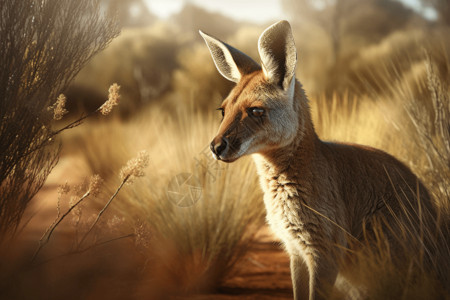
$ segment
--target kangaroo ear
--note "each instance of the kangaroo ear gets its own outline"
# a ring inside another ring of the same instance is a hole
[[[229,80],[237,83],[243,75],[262,69],[261,68],[258,63],[242,52],[219,40],[200,31],[199,32],[205,41],[210,51],[216,67],[223,77]]]
[[[267,28],[261,35],[258,42],[258,48],[262,63],[262,67],[264,72],[265,78],[270,82],[278,85],[284,89],[287,90],[291,81],[295,75],[295,70],[297,59],[297,54],[293,37],[290,25],[287,21],[280,21]]]

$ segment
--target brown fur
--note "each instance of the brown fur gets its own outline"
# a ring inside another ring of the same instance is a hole
[[[244,155],[253,154],[263,190],[268,222],[276,234],[281,238],[291,259],[291,271],[296,299],[319,299],[326,298],[327,291],[333,286],[340,268],[340,263],[345,260],[349,253],[346,249],[363,245],[365,240],[376,239],[377,233],[372,224],[380,224],[389,242],[395,261],[400,262],[405,250],[419,252],[425,248],[425,261],[431,261],[431,241],[422,233],[425,227],[431,230],[435,229],[435,212],[426,189],[414,174],[403,164],[385,152],[365,146],[325,142],[320,140],[315,132],[310,113],[309,103],[300,83],[294,78],[290,81],[268,80],[268,72],[261,70],[242,74],[240,80],[222,105],[225,114],[217,135],[211,145],[213,152],[217,152],[214,147],[223,141],[227,140],[227,148],[219,153],[215,153],[216,157],[226,162],[231,162]],[[249,111],[253,107],[264,108],[264,116],[253,117]],[[411,236],[416,242],[409,243]]]
[[[317,137],[311,120],[308,103],[300,84],[297,82],[293,109],[298,115],[298,132],[294,139],[285,146],[259,151],[255,160],[263,189],[268,221],[278,236],[282,239],[294,265],[301,266],[302,270],[293,265],[292,272],[299,272],[300,283],[293,283],[302,287],[297,293],[305,293],[303,298],[320,298],[316,291],[323,291],[333,285],[338,271],[338,263],[346,253],[338,247],[346,248],[352,239],[363,240],[364,225],[375,216],[381,216],[390,226],[390,230],[401,231],[404,224],[417,224],[417,228],[409,228],[415,235],[420,232],[416,197],[418,191],[424,213],[422,222],[432,223],[427,217],[435,215],[426,189],[409,169],[393,157],[379,150],[364,146],[324,142]],[[240,123],[232,122],[234,114],[245,115],[245,107],[251,107],[255,100],[250,98],[241,91],[242,86],[238,85],[224,102],[226,116],[219,130],[218,138],[227,133],[231,136],[236,133],[232,140],[240,142],[253,132],[244,130],[247,116],[239,118]],[[247,93],[258,86],[255,83],[245,85]],[[242,101],[235,101],[235,95],[241,95]],[[252,79],[261,78],[261,74],[252,75]],[[254,149],[263,148],[255,143]],[[414,221],[407,221],[409,215]],[[316,290],[309,291],[308,286]],[[396,221],[394,215],[401,220]]]

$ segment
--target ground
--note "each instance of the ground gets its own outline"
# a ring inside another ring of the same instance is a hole
[[[281,248],[280,243],[273,235],[268,227],[264,227],[257,235],[255,240],[251,245],[249,251],[243,261],[239,266],[235,275],[224,283],[223,287],[220,290],[220,294],[206,295],[194,299],[292,299],[292,285],[290,275],[289,262],[289,258],[285,252]]]
[[[251,244],[247,253],[237,265],[229,279],[225,280],[214,294],[191,295],[180,299],[270,299],[292,299],[292,285],[290,277],[289,260],[287,254],[283,251],[279,241],[266,225],[256,234],[254,241]],[[32,202],[24,217],[26,225],[20,235],[20,242],[16,249],[25,257],[32,255],[42,235],[55,218],[56,214],[56,205],[58,196],[57,187],[67,181],[72,184],[80,181],[83,177],[81,163],[72,158],[63,158],[50,176],[41,190]],[[89,264],[85,262],[74,264],[84,266],[85,269],[78,269],[70,264],[70,269],[59,267],[61,273],[57,275],[57,281],[49,276],[55,276],[53,268],[58,265],[63,266],[67,263],[64,258],[59,261],[59,257],[66,250],[57,249],[59,244],[49,243],[41,258],[50,259],[50,274],[45,274],[51,278],[47,281],[43,280],[38,288],[35,284],[26,287],[31,291],[36,288],[36,295],[46,295],[46,290],[57,282],[58,286],[66,284],[65,280],[73,282],[68,287],[57,293],[58,297],[67,291],[76,290],[77,281],[83,282],[80,278],[83,272],[89,272]],[[65,221],[66,225],[58,227],[52,239],[68,240],[65,233],[70,231],[70,221]],[[28,276],[33,277],[42,275],[38,270],[34,276],[32,271]],[[13,298],[22,299],[23,292]],[[22,284],[26,284],[30,279],[24,278]],[[120,267],[112,268],[116,272],[120,272]],[[98,298],[92,294],[87,298]],[[77,275],[72,274],[75,272],[82,273]],[[48,283],[49,287],[42,286]],[[91,268],[95,268],[94,262]]]

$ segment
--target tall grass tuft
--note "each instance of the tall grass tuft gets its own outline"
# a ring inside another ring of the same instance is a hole
[[[227,165],[213,160],[209,152],[209,140],[218,124],[219,116],[205,115],[192,112],[187,114],[182,110],[171,115],[161,113],[160,109],[153,107],[140,115],[136,120],[126,124],[99,126],[88,133],[82,132],[82,137],[68,136],[67,143],[76,142],[90,168],[89,173],[101,170],[117,169],[116,163],[126,160],[130,154],[142,149],[148,149],[150,161],[146,176],[136,181],[132,187],[125,187],[111,206],[115,213],[125,219],[127,223],[132,224],[138,220],[148,230],[150,238],[145,243],[144,255],[149,260],[143,276],[149,281],[139,291],[146,295],[173,295],[214,290],[230,273],[245,253],[255,233],[263,223],[264,211],[262,197],[253,163],[250,159],[244,159],[237,164]],[[105,186],[114,186],[118,179],[110,174],[99,172],[106,181]],[[186,175],[191,179],[178,190],[172,183]],[[172,195],[178,192],[189,201],[178,202]],[[98,157],[97,153],[109,153],[107,156]]]
[[[428,55],[425,62],[426,67],[427,83],[429,94],[429,103],[414,105],[411,101],[406,104],[406,110],[416,131],[417,140],[416,144],[422,151],[426,155],[428,164],[425,167],[427,180],[431,187],[436,198],[441,200],[439,203],[446,214],[450,214],[450,128],[450,88],[447,82],[441,80],[436,70],[435,64]],[[424,113],[427,104],[432,107],[432,111],[428,114]],[[446,64],[450,69],[450,62]]]

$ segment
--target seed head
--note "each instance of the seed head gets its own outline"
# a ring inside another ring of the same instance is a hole
[[[128,161],[126,166],[123,167],[120,172],[120,176],[122,180],[127,179],[127,183],[131,183],[134,178],[137,177],[142,177],[145,175],[144,170],[149,164],[149,155],[147,151],[143,150],[144,151],[139,152],[137,157]]]
[[[54,104],[48,108],[49,110],[53,109],[54,117],[53,115],[54,120],[61,120],[65,114],[69,113],[68,112],[65,108],[66,102],[66,98],[64,94],[60,94]]]
[[[100,192],[100,188],[103,182],[103,180],[98,174],[94,174],[96,175],[91,176],[89,183],[89,189],[90,193],[94,196],[97,196]]]
[[[61,196],[65,194],[68,194],[70,191],[70,185],[66,182],[63,184],[58,186],[57,191],[58,195]]]
[[[118,105],[119,103],[120,94],[119,93],[120,87],[116,82],[109,87],[108,93],[109,91],[108,99],[100,108],[100,112],[104,115],[108,115],[112,110],[114,106]]]

